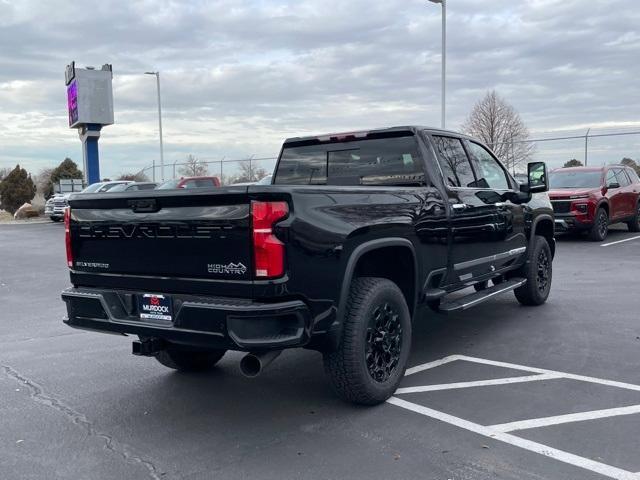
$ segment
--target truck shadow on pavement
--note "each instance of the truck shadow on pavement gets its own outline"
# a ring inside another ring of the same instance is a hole
[[[144,398],[151,402],[145,405],[156,410],[166,421],[170,421],[174,411],[186,414],[194,420],[194,428],[205,418],[207,422],[222,411],[230,426],[240,420],[270,423],[281,414],[290,417],[295,413],[304,414],[326,408],[352,412],[363,408],[344,403],[335,397],[324,374],[321,353],[304,350],[287,350],[257,378],[247,379],[239,372],[239,362],[243,354],[229,351],[215,370],[205,374],[189,374],[173,372],[159,365],[153,367],[153,375],[145,381]],[[428,313],[415,321],[410,366],[453,354],[484,354],[483,350],[497,342],[507,341],[522,334],[522,330],[543,310],[553,309],[550,305],[534,309],[520,307],[511,294],[468,312],[451,316]],[[128,398],[122,397],[123,406],[140,405],[139,392]],[[181,425],[185,418],[181,414],[178,421]]]

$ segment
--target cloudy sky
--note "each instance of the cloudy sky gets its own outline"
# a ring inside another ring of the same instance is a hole
[[[114,64],[115,125],[105,128],[100,141],[102,176],[140,170],[158,158],[156,94],[154,79],[142,73],[149,70],[161,71],[166,162],[180,161],[189,153],[208,159],[274,156],[283,138],[303,134],[417,123],[438,126],[440,117],[440,7],[425,0],[109,0],[95,1],[29,0],[0,0],[0,167],[22,165],[35,172],[69,156],[81,162],[81,146],[76,132],[67,126],[64,66],[74,59],[79,66]],[[448,0],[448,128],[458,128],[476,100],[493,88],[515,106],[535,137],[583,131],[592,126],[598,131],[640,129],[640,2],[633,0]],[[592,157],[597,162],[617,160],[624,154],[640,159],[640,135],[592,140]],[[537,153],[553,165],[582,154],[583,141],[542,144]]]

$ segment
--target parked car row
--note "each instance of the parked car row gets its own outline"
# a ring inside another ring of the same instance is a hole
[[[72,192],[78,195],[84,194],[130,192],[136,191],[151,190],[191,189],[220,187],[221,183],[218,177],[212,176],[199,176],[197,177],[186,177],[169,180],[160,184],[153,182],[138,182],[121,180],[117,181],[98,182],[90,185],[80,192]],[[62,221],[65,209],[69,206],[68,201],[72,193],[65,193],[63,194],[56,194],[47,200],[45,207],[45,215],[50,217],[51,221]],[[270,175],[258,182],[261,184],[270,183],[271,177]]]
[[[603,241],[607,236],[610,224],[625,223],[631,232],[640,232],[640,179],[633,169],[623,165],[612,165],[603,167],[572,167],[553,170],[550,174],[550,189],[549,194],[555,214],[555,229],[557,233],[570,232],[586,232],[590,240]]]
[[[136,182],[128,181],[109,181],[95,183],[88,186],[80,192],[72,192],[61,194],[57,194],[48,199],[45,205],[45,215],[50,217],[51,220],[57,222],[63,219],[65,210],[68,206],[68,200],[72,193],[78,194],[93,193],[103,193],[113,191],[117,188],[121,191],[128,190],[128,186],[137,185]],[[152,184],[151,188],[155,188],[156,184]]]

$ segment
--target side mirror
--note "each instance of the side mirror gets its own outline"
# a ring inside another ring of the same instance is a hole
[[[528,171],[527,175],[528,179],[527,183],[521,186],[521,191],[531,194],[545,192],[549,190],[548,181],[548,177],[546,165],[544,162],[532,162],[528,164]]]
[[[614,182],[607,184],[607,189],[615,189],[620,188],[620,184],[615,182]]]

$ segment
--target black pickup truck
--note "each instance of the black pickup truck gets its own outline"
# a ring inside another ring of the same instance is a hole
[[[510,290],[523,305],[544,304],[550,291],[555,248],[553,211],[547,195],[547,175],[544,163],[530,163],[528,183],[519,185],[489,149],[477,140],[452,132],[413,126],[289,139],[283,145],[271,185],[230,186],[193,191],[165,190],[71,197],[65,218],[67,257],[72,287],[61,293],[68,312],[67,325],[78,328],[134,336],[133,354],[153,356],[163,365],[179,370],[202,371],[210,369],[230,350],[247,352],[240,365],[244,375],[255,376],[285,348],[303,347],[323,352],[325,370],[335,391],[344,399],[361,404],[381,403],[395,391],[404,373],[410,352],[412,326],[430,310],[447,313],[463,310]],[[470,287],[468,293],[450,294]]]

